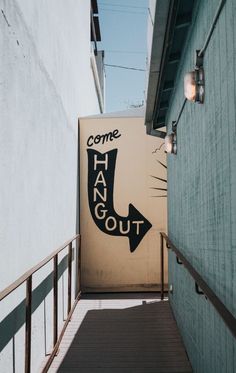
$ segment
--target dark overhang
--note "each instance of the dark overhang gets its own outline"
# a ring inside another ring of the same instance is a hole
[[[98,9],[97,0],[91,0],[91,6],[93,14],[98,14]]]
[[[147,133],[154,136],[165,137],[165,132],[161,130],[166,124],[166,118],[172,93],[175,86],[175,81],[180,60],[186,37],[192,18],[192,14],[195,0],[156,0],[156,6],[155,15],[151,56],[149,77],[147,99],[145,123],[147,127]]]
[[[101,35],[99,21],[99,17],[93,15],[92,17],[94,28],[94,30],[91,30],[91,41],[97,41],[97,42],[101,41]]]
[[[91,41],[96,42],[102,41],[101,40],[101,35],[99,22],[98,9],[97,0],[91,0]]]

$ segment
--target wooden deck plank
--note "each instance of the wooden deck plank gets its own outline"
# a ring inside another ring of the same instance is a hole
[[[141,294],[139,299],[95,299],[82,299],[78,304],[61,343],[59,353],[55,358],[49,370],[50,373],[120,373],[182,373],[188,373],[192,371],[174,319],[168,301],[161,302],[157,299],[142,299]]]

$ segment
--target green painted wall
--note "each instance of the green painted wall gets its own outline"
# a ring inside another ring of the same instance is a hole
[[[227,0],[219,19],[205,54],[204,63],[206,86],[206,93],[204,105],[187,102],[177,128],[178,155],[168,155],[168,233],[171,239],[182,251],[236,318],[236,107],[236,0]],[[173,293],[170,297],[174,313],[182,334],[194,371],[200,373],[236,373],[236,341],[208,300],[203,296],[196,294],[194,281],[184,268],[176,263],[174,253],[169,253],[169,281],[173,286]],[[183,90],[183,78],[185,73],[194,68],[195,49],[201,49],[211,25],[219,0],[200,0],[196,6],[193,25],[188,38],[176,82],[176,86],[168,116],[168,123],[176,119],[184,99]]]

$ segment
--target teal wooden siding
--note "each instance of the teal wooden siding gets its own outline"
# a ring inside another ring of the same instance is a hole
[[[236,0],[227,0],[224,6],[204,57],[204,64],[206,87],[205,103],[201,105],[187,102],[177,128],[177,155],[168,155],[168,233],[171,239],[182,251],[236,318],[236,108]],[[236,373],[236,341],[214,309],[204,296],[195,294],[195,284],[184,268],[176,263],[174,254],[169,253],[169,283],[173,284],[173,293],[170,297],[173,310],[188,352],[194,371],[198,373]],[[176,81],[176,85],[168,115],[169,132],[171,121],[176,119],[184,99],[183,90],[183,78],[185,73],[193,69],[195,50],[202,48],[220,0],[199,0],[196,5],[193,25],[187,41]]]

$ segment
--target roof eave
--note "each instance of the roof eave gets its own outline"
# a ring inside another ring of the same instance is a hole
[[[155,16],[154,23],[152,44],[150,65],[148,85],[146,111],[145,122],[147,134],[160,137],[165,137],[165,132],[156,130],[153,127],[153,115],[155,108],[156,97],[156,93],[160,77],[160,71],[162,58],[167,25],[170,6],[171,0],[157,0],[156,3]]]

